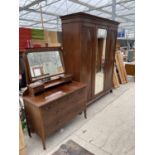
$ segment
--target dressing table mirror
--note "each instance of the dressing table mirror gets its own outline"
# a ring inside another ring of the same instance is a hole
[[[80,82],[72,81],[72,75],[68,74],[65,74],[65,68],[63,60],[63,56],[61,48],[52,48],[41,48],[27,49],[23,56],[24,58],[28,88],[26,92],[24,93],[23,98],[29,134],[31,138],[31,133],[35,132],[42,140],[43,149],[46,149],[45,140],[48,136],[61,128],[79,114],[79,113],[83,112],[86,119],[86,101],[87,103],[86,94],[86,85]]]
[[[41,48],[27,49],[25,53],[24,54],[24,58],[25,62],[28,87],[32,95],[34,95],[38,93],[43,91],[43,90],[66,82],[70,82],[72,79],[72,75],[69,75],[65,74],[65,69],[63,60],[62,49],[59,47],[49,47],[47,48]]]
[[[50,51],[38,52],[28,53],[27,56],[29,64],[29,68],[32,79],[32,81],[38,80],[37,79],[38,77],[43,76],[51,76],[59,74],[64,73],[64,68],[62,62],[61,54],[60,51],[54,50],[55,51]]]

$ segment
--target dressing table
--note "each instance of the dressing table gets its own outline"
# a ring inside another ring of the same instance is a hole
[[[61,128],[79,114],[79,113],[83,112],[86,119],[86,85],[80,82],[72,81],[72,75],[65,74],[65,69],[63,61],[63,56],[61,48],[54,47],[56,48],[43,48],[27,49],[23,56],[25,64],[26,73],[26,77],[28,85],[28,89],[24,92],[23,97],[28,127],[29,129],[29,135],[31,138],[31,132],[38,134],[42,141],[43,149],[46,149],[45,142],[45,138],[57,130]]]

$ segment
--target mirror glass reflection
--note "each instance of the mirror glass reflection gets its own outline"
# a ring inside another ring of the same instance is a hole
[[[28,53],[28,55],[27,56],[30,69],[31,77],[34,79],[38,77],[45,76],[49,76],[59,74],[64,72],[64,70],[62,62],[61,56],[59,51],[48,51],[46,52],[38,52]]]
[[[106,42],[107,33],[106,29],[98,29],[97,32],[97,37],[98,43],[97,47],[98,47],[96,54],[95,72],[95,95],[103,91],[104,89],[104,70],[105,58]]]

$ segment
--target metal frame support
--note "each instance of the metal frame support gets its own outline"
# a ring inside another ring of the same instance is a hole
[[[93,11],[93,10],[106,8],[112,6],[112,3],[108,4],[107,4],[94,8],[95,9],[90,9],[86,10],[86,12]],[[116,2],[116,5],[124,4],[135,1],[136,0],[126,0],[122,1]]]
[[[98,8],[94,6],[89,4],[82,1],[76,0],[68,0],[77,4],[80,4],[89,8],[89,9],[93,9],[107,14],[112,15],[112,12],[107,11],[100,8]],[[126,21],[133,21],[131,19],[124,17],[122,16],[124,15],[118,17],[119,18],[120,18]],[[116,16],[117,18],[117,14]]]
[[[112,20],[115,20],[116,16],[116,0],[112,0]]]
[[[31,7],[42,2],[42,1],[46,1],[44,0],[36,0],[31,3],[23,7],[21,7],[20,6],[19,11],[22,11]]]
[[[49,15],[57,17],[61,16],[55,13],[47,12],[43,11],[42,14]],[[39,10],[29,9],[25,9],[25,11],[34,12],[35,13],[39,13],[40,15],[40,10],[38,11]]]
[[[38,20],[28,19],[22,18],[19,18],[19,20],[23,21],[32,22],[34,23],[28,26],[31,26],[36,25],[42,23]],[[59,26],[60,24],[58,22],[56,23],[51,22],[58,19],[56,18],[57,19],[52,20],[54,19],[50,20],[52,19],[48,20],[45,20],[44,23],[50,24],[53,25],[51,24]]]

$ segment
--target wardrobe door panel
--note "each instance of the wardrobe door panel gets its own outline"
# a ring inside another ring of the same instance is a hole
[[[112,82],[113,70],[114,66],[115,52],[116,39],[117,35],[117,31],[113,30],[112,30],[110,31],[109,32],[109,38],[108,43],[109,41],[109,46],[108,50],[106,54],[106,62],[105,67],[106,65],[105,82],[106,80],[105,85],[105,90],[111,90],[113,86]]]
[[[95,60],[94,58],[95,64],[95,87],[94,85],[95,89],[94,94],[96,95],[104,91],[105,73],[105,55],[106,51],[107,35],[107,30],[102,28],[98,28],[97,31],[97,47],[95,53]]]
[[[92,95],[92,66],[93,62],[92,62],[94,47],[95,43],[94,39],[95,39],[94,33],[95,31],[94,27],[84,26],[82,26],[81,35],[81,71],[80,69],[81,75],[81,81],[87,84],[87,100],[89,101],[91,99]]]

